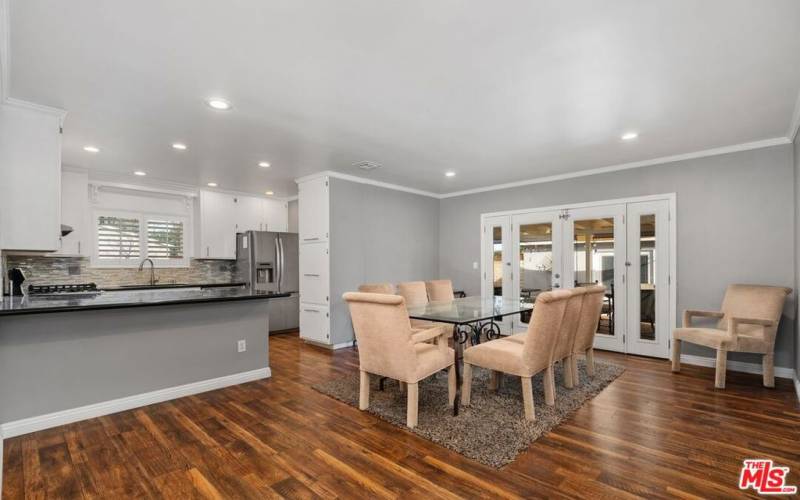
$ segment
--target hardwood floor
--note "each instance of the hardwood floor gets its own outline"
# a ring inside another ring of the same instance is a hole
[[[272,378],[5,440],[4,498],[31,498],[208,497],[212,498],[415,497],[435,498],[476,497],[741,497],[736,483],[743,458],[770,458],[790,468],[789,484],[800,484],[800,409],[790,381],[778,378],[776,390],[761,388],[760,377],[729,372],[727,390],[714,390],[712,369],[685,366],[681,374],[671,374],[668,361],[600,353],[597,359],[609,359],[626,366],[626,372],[563,424],[541,438],[513,463],[497,472],[310,389],[312,383],[357,371],[357,354],[352,348],[332,353],[302,344],[295,335],[271,336]]]

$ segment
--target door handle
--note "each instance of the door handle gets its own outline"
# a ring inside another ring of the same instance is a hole
[[[551,286],[553,286],[553,288],[560,288],[560,284],[559,283],[555,283]]]
[[[319,310],[308,309],[304,309],[304,312],[317,313],[319,313]]]
[[[318,277],[321,275],[317,274],[314,274],[304,273],[304,276],[309,277]]]
[[[320,239],[318,237],[314,237],[312,238],[304,238],[303,241],[316,241]]]

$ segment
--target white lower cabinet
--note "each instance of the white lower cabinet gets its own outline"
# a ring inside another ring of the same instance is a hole
[[[320,343],[330,344],[330,322],[329,307],[304,303],[300,303],[300,334],[301,338]]]
[[[330,300],[329,293],[330,288],[329,267],[329,254],[327,241],[322,243],[304,244],[299,245],[300,279],[299,285],[301,301],[305,303],[328,305]]]

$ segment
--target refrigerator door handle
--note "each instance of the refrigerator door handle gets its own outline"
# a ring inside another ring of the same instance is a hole
[[[283,293],[283,283],[284,273],[285,269],[283,240],[279,234],[278,238],[280,250],[280,266],[281,272],[279,278],[279,292]]]
[[[278,285],[278,290],[280,293],[280,284],[282,271],[280,263],[280,251],[279,238],[276,237],[274,241],[275,245],[276,276],[276,280]]]

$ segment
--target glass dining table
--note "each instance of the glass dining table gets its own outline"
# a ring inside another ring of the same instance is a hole
[[[489,340],[500,338],[501,334],[500,324],[505,317],[526,313],[533,309],[533,303],[525,300],[509,299],[497,296],[484,298],[475,296],[456,298],[451,301],[437,301],[407,307],[410,319],[422,320],[453,325],[453,340],[457,383],[455,400],[453,409],[454,415],[458,415],[458,411],[462,378],[461,362],[464,346],[468,340],[473,345],[478,345],[483,337]]]

